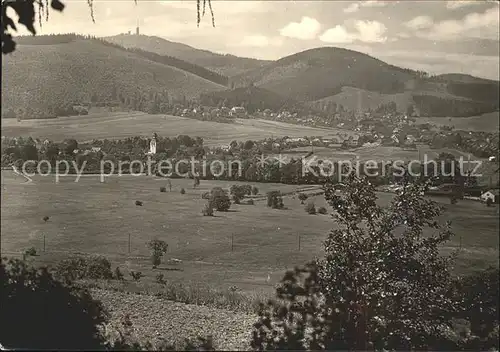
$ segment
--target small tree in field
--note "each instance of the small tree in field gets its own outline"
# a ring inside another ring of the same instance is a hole
[[[116,267],[115,269],[114,276],[117,280],[122,281],[124,280],[124,276],[119,267]]]
[[[214,214],[212,205],[209,200],[205,205],[202,211],[203,216],[213,216]]]
[[[284,206],[282,196],[280,192],[278,191],[271,191],[267,193],[267,206],[272,208],[275,209],[282,209]]]
[[[211,207],[217,210],[218,211],[225,211],[229,210],[231,203],[226,191],[219,187],[214,187],[211,191],[210,198],[209,202],[210,202]]]
[[[259,189],[255,186],[253,186],[252,189],[252,195],[254,195],[254,196],[258,194],[259,193]]]
[[[130,275],[135,282],[139,282],[142,277],[143,277],[143,273],[139,271],[139,272],[134,271],[130,271]]]
[[[195,176],[194,179],[193,188],[195,188],[200,185],[200,178],[197,176]]]
[[[230,193],[235,204],[240,204],[240,201],[246,196],[244,195],[250,194],[251,190],[250,186],[246,185],[234,185],[230,187]]]
[[[447,224],[442,227],[435,219],[442,211],[436,204],[422,197],[422,188],[416,185],[406,185],[387,207],[381,207],[376,202],[377,198],[374,187],[368,181],[351,176],[347,183],[347,190],[341,195],[336,195],[333,185],[325,185],[325,198],[334,211],[335,223],[340,227],[330,232],[325,243],[325,257],[286,274],[277,290],[277,301],[272,300],[261,306],[258,320],[254,327],[252,347],[258,350],[324,350],[402,350],[457,349],[456,343],[448,338],[452,316],[456,306],[451,298],[449,264],[452,257],[442,257],[439,253],[439,246],[448,241],[452,234]],[[423,235],[423,228],[431,228],[430,234]]]
[[[155,239],[150,241],[147,245],[151,252],[151,256],[153,267],[154,268],[161,264],[161,259],[165,253],[166,253],[168,248],[168,244],[161,240]]]
[[[315,206],[313,202],[310,202],[305,205],[305,211],[309,214],[314,215],[312,214],[316,214],[316,210]]]
[[[300,199],[301,204],[304,204],[305,200],[309,199],[308,198],[308,195],[304,193],[299,193],[298,196],[299,201]]]

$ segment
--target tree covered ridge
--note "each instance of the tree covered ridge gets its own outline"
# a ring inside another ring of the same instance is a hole
[[[82,35],[74,33],[69,33],[63,34],[40,35],[35,37],[31,36],[20,36],[16,38],[18,45],[46,45],[63,44],[73,42],[77,40],[93,40],[103,45],[139,55],[140,56],[154,62],[178,68],[187,72],[189,72],[215,83],[226,86],[228,83],[228,78],[225,76],[201,66],[170,56],[157,54],[136,48],[126,48],[122,46],[106,40],[106,39],[88,35]]]

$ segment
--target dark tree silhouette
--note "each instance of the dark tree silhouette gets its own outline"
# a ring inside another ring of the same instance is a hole
[[[47,22],[49,15],[49,8],[62,12],[65,6],[60,0],[50,0],[50,5],[48,0],[1,0],[2,18],[1,17],[2,28],[2,54],[12,53],[17,47],[12,35],[12,31],[18,32],[17,25],[22,25],[26,27],[33,35],[36,35],[35,25],[36,17],[38,13],[38,21],[41,26],[43,16]],[[201,22],[201,18],[205,15],[206,6],[207,4],[211,13],[212,24],[215,28],[215,21],[211,4],[211,0],[196,0],[197,6],[197,26]],[[13,18],[7,15],[8,8],[13,9],[18,17],[17,24]],[[87,0],[90,10],[90,16],[94,22],[93,7],[93,0]],[[134,0],[136,4],[138,0]]]
[[[39,270],[29,267],[23,262],[19,260],[13,260],[7,261],[3,258],[0,265],[0,301],[2,306],[0,324],[0,341],[5,348],[48,349],[55,350],[84,349],[94,350],[101,347],[103,343],[103,338],[98,328],[107,318],[100,302],[93,300],[88,291],[58,281],[44,268]]]

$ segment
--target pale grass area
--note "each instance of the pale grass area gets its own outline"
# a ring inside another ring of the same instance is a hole
[[[327,128],[316,128],[258,119],[235,119],[234,123],[218,123],[168,115],[151,115],[140,112],[97,112],[84,116],[62,117],[55,119],[43,119],[18,121],[14,119],[2,119],[2,135],[10,137],[29,136],[57,141],[61,141],[67,138],[73,138],[79,141],[90,141],[94,139],[117,139],[138,136],[150,137],[154,131],[163,137],[174,137],[180,135],[198,136],[203,138],[206,146],[228,144],[233,140],[261,140],[265,138],[276,137],[330,136],[339,132],[348,133],[340,130]]]

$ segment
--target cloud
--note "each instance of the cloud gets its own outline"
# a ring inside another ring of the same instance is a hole
[[[369,43],[379,43],[387,41],[387,37],[383,36],[387,30],[386,26],[382,23],[377,21],[356,21],[355,26],[358,32],[357,40]]]
[[[284,42],[279,38],[271,38],[261,35],[250,35],[243,37],[243,38],[239,44],[238,42],[238,46],[259,47],[279,46]]]
[[[320,29],[321,25],[316,19],[304,16],[301,20],[301,22],[292,22],[287,25],[280,30],[280,34],[283,36],[293,38],[305,40],[310,39],[314,39],[318,33]]]
[[[462,0],[457,0],[453,1],[447,1],[446,4],[446,8],[452,10],[475,5],[478,5],[485,2],[481,1],[477,1],[479,0],[474,1]]]
[[[356,41],[359,41],[367,43],[382,43],[387,41],[387,37],[383,35],[386,33],[387,29],[384,24],[377,21],[363,21],[359,20],[354,23],[355,30],[350,32],[343,25],[338,25],[325,31],[320,37],[321,41],[329,43],[352,43]]]
[[[348,32],[344,26],[338,25],[334,27],[327,30],[320,36],[320,40],[324,42],[341,44],[350,43],[354,42],[356,39],[355,34]]]
[[[465,37],[470,38],[476,38],[499,39],[499,7],[493,7],[482,13],[472,13],[468,14],[461,20],[444,20],[433,25],[430,30],[419,34],[420,36],[442,40],[452,40]]]
[[[408,67],[413,69],[422,70],[432,74],[453,73],[464,73],[495,80],[499,79],[500,64],[499,57],[485,56],[470,54],[459,54],[446,52],[432,51],[427,51],[424,53],[420,51],[396,50],[380,50],[371,53],[376,57],[388,63],[403,67]]]
[[[356,12],[362,7],[384,7],[388,5],[388,2],[384,1],[370,0],[366,0],[368,1],[355,2],[351,4],[343,10],[346,13],[352,13]]]
[[[404,24],[407,28],[415,30],[417,30],[429,28],[433,25],[433,21],[431,17],[429,16],[418,16]]]
[[[361,6],[357,3],[353,3],[348,6],[348,7],[343,10],[346,13],[353,13],[358,11],[360,7]]]
[[[359,4],[363,7],[384,7],[388,5],[388,2],[384,1],[372,0],[366,0],[368,1],[364,1]]]

